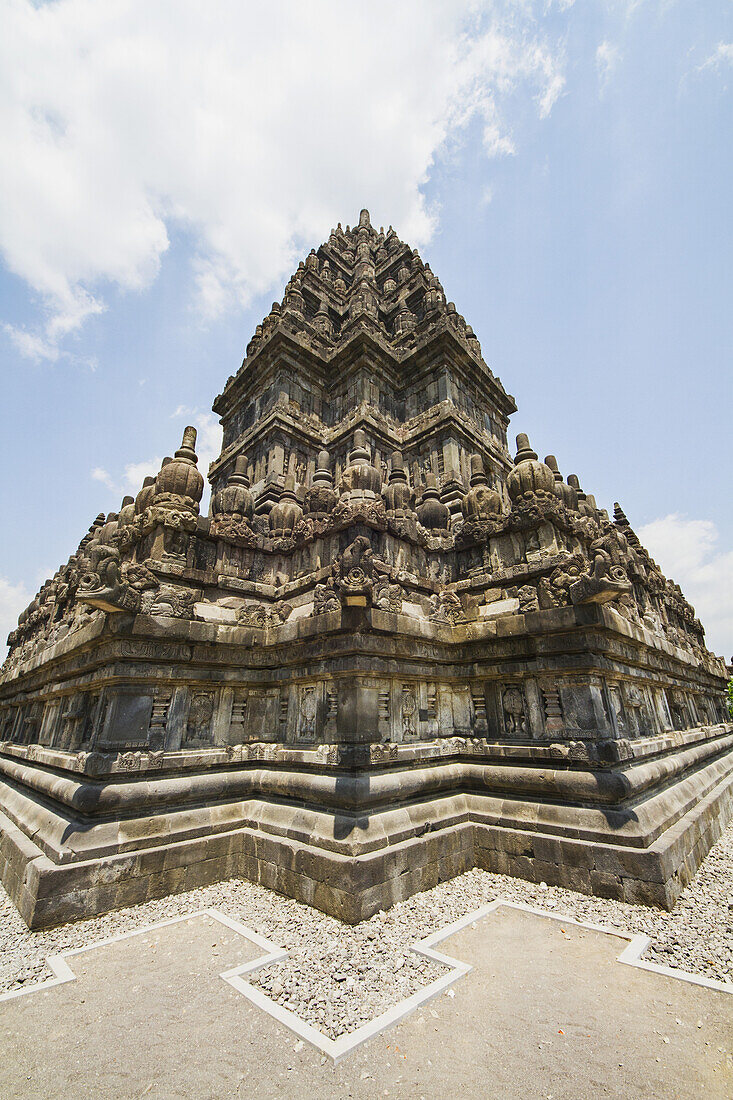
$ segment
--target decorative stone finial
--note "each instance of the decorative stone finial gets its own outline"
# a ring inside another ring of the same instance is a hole
[[[579,482],[578,476],[574,474],[569,474],[567,480],[569,486],[575,491],[578,511],[583,515],[592,516],[594,509],[589,505],[587,495],[582,489]]]
[[[350,454],[350,462],[360,461],[361,459],[370,460],[370,454],[367,445],[366,433],[362,429],[358,429],[354,432],[353,443],[353,447]]]
[[[529,440],[528,435],[524,433],[519,433],[516,438],[517,452],[515,459],[515,466],[521,462],[529,460],[538,460],[538,454],[532,450]]]
[[[157,504],[186,508],[198,513],[198,505],[202,495],[204,482],[202,475],[197,469],[197,457],[194,449],[197,436],[196,428],[188,426],[184,429],[181,447],[176,451],[174,459],[164,459],[156,481],[155,498]]]
[[[135,512],[135,498],[130,495],[127,495],[123,498],[118,518],[120,526],[126,525],[132,522]]]
[[[394,450],[392,457],[391,470],[389,478],[390,482],[399,480],[406,481],[407,477],[404,467],[404,461],[402,452],[398,450]]]
[[[328,450],[322,449],[318,454],[311,485],[305,495],[303,512],[317,516],[326,515],[332,511],[338,499],[338,495],[333,487],[333,479],[330,456]]]
[[[501,498],[498,492],[489,486],[481,455],[474,453],[471,457],[471,475],[469,492],[461,499],[461,510],[465,519],[469,521],[477,521],[484,520],[501,513]]]
[[[291,537],[293,530],[302,517],[303,512],[295,494],[295,481],[293,475],[288,475],[285,480],[285,484],[279,500],[273,507],[269,514],[269,524],[274,537]]]
[[[641,544],[635,532],[632,528],[627,517],[618,502],[614,502],[614,521],[617,526],[621,527],[626,538],[630,545],[637,549],[641,549]]]
[[[192,426],[188,426],[184,429],[181,446],[175,453],[176,459],[184,459],[196,464],[198,460],[195,451],[195,447],[197,436],[197,429]]]
[[[155,477],[145,477],[142,484],[140,491],[135,498],[135,513],[140,514],[145,508],[151,504],[155,493]]]
[[[577,511],[577,495],[574,489],[570,485],[565,483],[558,467],[557,461],[554,455],[548,455],[545,459],[545,465],[552,470],[555,482],[555,492],[559,499],[568,507]]]
[[[472,349],[479,355],[481,354],[481,348],[479,340],[471,326],[467,324],[465,332],[465,335]]]
[[[409,308],[406,301],[403,300],[394,321],[394,328],[395,336],[399,337],[411,332],[415,329],[417,321],[416,317]]]
[[[348,464],[342,474],[339,486],[340,493],[347,496],[354,504],[362,500],[373,499],[380,495],[382,486],[381,472],[372,465],[365,432],[361,428],[354,431],[353,446],[350,452]]]
[[[586,495],[581,488],[577,474],[569,474],[567,480],[569,485],[575,490],[579,501],[586,501]]]
[[[369,228],[371,227],[369,211],[365,208],[361,210],[359,220],[359,228],[364,227]]]
[[[294,314],[299,317],[303,317],[305,310],[305,303],[300,288],[300,278],[296,275],[291,280],[286,290],[283,303],[285,311]]]
[[[316,467],[313,477],[313,483],[332,484],[333,478],[331,470],[331,463],[329,451],[324,449],[318,452]]]
[[[436,480],[434,473],[427,473],[426,482],[421,501],[416,510],[418,518],[423,527],[429,530],[444,530],[448,528],[450,520],[450,512],[447,506],[439,499]]]
[[[313,322],[315,328],[325,337],[331,338],[333,334],[333,324],[330,317],[327,301],[322,298]]]
[[[471,457],[471,473],[470,484],[472,487],[478,484],[486,484],[487,482],[482,456],[474,453]]]
[[[248,459],[246,454],[239,454],[236,459],[234,471],[229,480],[231,484],[239,484],[248,487],[250,483],[247,473],[248,465]]]
[[[404,466],[404,459],[401,451],[395,450],[392,455],[389,483],[383,490],[383,496],[386,508],[392,512],[403,512],[411,509],[412,492],[407,481],[407,476]]]
[[[226,484],[212,496],[212,513],[215,517],[224,516],[230,516],[237,520],[251,520],[253,514],[254,504],[249,488],[250,482],[247,474],[248,460],[246,454],[239,454],[236,459],[234,470],[230,475]]]
[[[507,487],[510,498],[513,502],[525,496],[540,493],[555,494],[555,481],[552,469],[546,464],[538,461],[537,453],[531,448],[528,436],[524,432],[516,436],[517,450],[514,466],[507,478]]]

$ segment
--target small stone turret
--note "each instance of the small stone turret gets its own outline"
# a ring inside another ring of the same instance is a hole
[[[349,462],[342,474],[339,487],[341,498],[345,497],[352,502],[378,499],[381,493],[382,483],[381,473],[372,464],[365,433],[360,428],[354,432],[354,445],[349,456]]]
[[[642,547],[638,537],[632,528],[626,516],[619,503],[615,501],[614,506],[614,521],[617,526],[621,528],[626,538],[630,545],[637,549]]]
[[[269,512],[269,523],[273,537],[279,538],[291,536],[294,528],[302,518],[303,512],[295,494],[295,483],[293,475],[289,475],[286,479],[284,488],[279,500]]]
[[[331,339],[333,335],[333,324],[330,317],[326,300],[322,299],[315,317],[313,323],[318,332],[327,339]]]
[[[431,473],[426,475],[426,485],[422,495],[421,502],[416,509],[418,518],[423,527],[429,530],[447,530],[450,522],[450,512],[448,508],[439,498],[435,475]]]
[[[230,476],[225,486],[215,493],[212,500],[212,512],[215,516],[225,514],[248,522],[252,519],[253,511],[253,499],[249,487],[250,482],[246,472],[248,463],[247,456],[242,454],[237,457],[234,471]]]
[[[269,338],[276,329],[281,318],[281,307],[279,302],[275,301],[272,304],[270,313],[264,318],[262,323],[264,340]]]
[[[521,433],[516,437],[517,449],[514,468],[510,472],[507,478],[507,487],[510,498],[513,502],[524,496],[542,492],[554,495],[555,482],[553,472],[548,465],[539,461],[537,453],[532,451],[527,434]]]
[[[283,313],[288,313],[293,314],[297,317],[302,318],[305,313],[305,302],[300,288],[301,280],[298,272],[290,281],[286,290],[283,303]]]
[[[358,281],[352,293],[349,308],[349,316],[352,321],[364,315],[376,319],[378,315],[378,308],[375,294],[372,288],[372,280],[362,276]]]
[[[561,473],[558,467],[557,461],[554,455],[548,455],[545,459],[545,464],[552,470],[555,482],[554,489],[556,494],[565,506],[573,510],[577,510],[577,496],[575,490],[564,481]]]
[[[388,485],[383,490],[383,498],[388,512],[406,512],[411,510],[412,499],[413,495],[407,480],[407,476],[404,466],[404,459],[401,451],[394,451],[393,453]]]
[[[408,306],[404,299],[399,308],[394,321],[394,332],[396,337],[400,337],[411,333],[416,328],[417,319]]]
[[[474,521],[488,519],[501,513],[501,498],[498,492],[490,487],[484,470],[483,461],[480,455],[475,454],[471,456],[471,475],[469,492],[463,497],[461,504],[461,511],[466,521]]]
[[[133,521],[135,512],[135,501],[132,496],[128,495],[123,498],[118,518],[118,522],[120,527],[128,525]]]
[[[97,537],[100,542],[105,543],[109,543],[112,537],[117,531],[119,526],[118,519],[118,513],[109,512],[106,518],[105,522],[99,530]]]
[[[184,430],[181,447],[176,451],[173,459],[168,462],[164,462],[157,477],[155,499],[156,504],[184,507],[198,513],[204,485],[204,480],[197,468],[197,457],[195,451],[197,432],[193,426],[187,426]]]
[[[104,526],[106,519],[104,513],[99,513],[93,522],[88,531],[79,543],[78,551],[84,551],[91,541],[97,539],[100,529]]]
[[[567,479],[570,487],[575,491],[577,502],[577,509],[582,515],[591,516],[592,511],[587,502],[587,495],[582,489],[579,482],[578,476],[574,474],[570,474]]]
[[[319,451],[316,466],[311,485],[305,494],[304,513],[316,516],[325,516],[333,510],[338,499],[338,495],[333,486],[333,475],[331,471],[330,455],[326,449]]]

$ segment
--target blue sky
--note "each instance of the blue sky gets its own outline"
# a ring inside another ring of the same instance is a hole
[[[298,261],[338,221],[354,223],[362,206],[420,250],[481,340],[484,357],[519,403],[512,432],[526,431],[542,456],[549,452],[608,508],[618,499],[657,560],[697,607],[715,651],[733,654],[733,519],[730,508],[732,379],[731,224],[733,5],[727,0],[620,0],[358,3],[164,3],[0,0],[4,33],[0,51],[0,346],[6,474],[0,489],[5,535],[0,556],[0,631],[6,633],[41,581],[69,556],[97,512],[113,510],[178,443],[185,423],[198,424],[204,464],[218,452],[218,428],[210,403],[239,365],[248,338]]]

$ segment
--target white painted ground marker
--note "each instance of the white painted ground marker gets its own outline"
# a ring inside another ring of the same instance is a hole
[[[652,942],[648,936],[605,927],[519,903],[496,899],[426,937],[409,948],[415,953],[448,968],[449,972],[353,1031],[333,1041],[298,1015],[284,1008],[243,978],[269,965],[282,961],[289,953],[216,909],[208,908],[171,918],[46,958],[54,977],[27,987],[0,995],[0,1002],[42,991],[75,980],[76,976],[66,961],[70,957],[193,918],[206,915],[232,930],[261,949],[264,953],[256,959],[223,972],[219,976],[255,1005],[293,1033],[333,1060],[334,1064],[378,1034],[401,1021],[455,983],[472,969],[471,965],[438,952],[433,947],[456,933],[503,907],[528,913],[629,941],[628,945],[616,959],[623,964],[726,993],[733,993],[733,984],[718,981],[643,960],[642,956]]]

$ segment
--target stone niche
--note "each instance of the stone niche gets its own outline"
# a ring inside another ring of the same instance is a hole
[[[580,738],[587,737],[610,736],[613,730],[604,695],[602,681],[576,681],[570,680],[567,684],[563,683],[559,689],[560,702],[563,715],[566,736]]]
[[[142,694],[134,689],[117,691],[107,702],[99,740],[100,748],[107,750],[113,750],[120,746],[127,749],[147,746],[154,699],[153,694]]]
[[[245,358],[213,403],[223,426],[223,450],[207,472],[213,489],[209,515],[200,514],[205,475],[198,468],[195,429],[186,427],[179,448],[116,512],[97,515],[73,552],[20,615],[0,677],[0,877],[26,922],[43,928],[236,875],[258,882],[352,922],[474,866],[635,902],[671,906],[730,816],[733,793],[733,731],[724,703],[726,666],[708,650],[696,612],[646,552],[619,504],[610,516],[574,474],[563,477],[554,454],[541,460],[524,434],[510,456],[506,431],[517,404],[484,361],[478,340],[427,264],[393,232],[375,229],[364,210],[353,228],[339,228],[300,265],[246,346]]]

